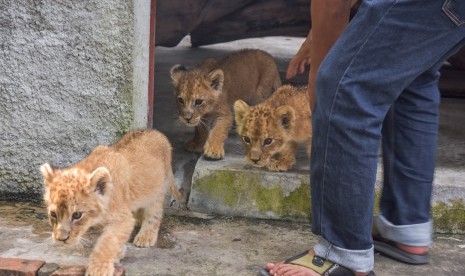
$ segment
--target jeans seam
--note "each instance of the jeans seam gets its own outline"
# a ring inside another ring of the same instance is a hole
[[[453,1],[451,0],[446,0],[442,7],[442,10],[451,21],[458,26],[461,26],[465,24],[465,20],[460,20],[450,9],[450,3]]]

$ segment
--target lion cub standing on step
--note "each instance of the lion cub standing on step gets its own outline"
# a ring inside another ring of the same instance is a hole
[[[65,244],[75,244],[90,227],[99,224],[103,225],[103,231],[96,244],[91,255],[86,275],[105,276],[114,274],[114,262],[123,257],[123,248],[133,229],[135,222],[132,212],[142,210],[143,221],[139,232],[134,239],[134,245],[141,247],[147,247],[155,245],[163,213],[163,207],[166,193],[169,189],[176,199],[181,199],[182,195],[176,188],[171,165],[172,155],[172,149],[166,137],[158,131],[150,130],[144,131],[134,131],[127,134],[118,142],[111,146],[99,146],[93,150],[89,156],[80,162],[66,169],[56,169],[46,163],[40,167],[44,180],[45,192],[44,197],[48,210],[49,219],[53,228],[52,235],[54,241],[61,242]]]
[[[233,123],[233,113],[232,106],[235,100],[241,99],[252,105],[261,102],[270,96],[281,84],[277,66],[273,58],[264,51],[248,49],[239,51],[225,57],[216,59],[208,59],[191,70],[187,70],[180,64],[171,67],[171,78],[175,87],[175,93],[179,118],[185,125],[196,128],[194,138],[187,142],[186,147],[187,151],[203,153],[206,158],[216,160],[224,157],[224,143],[227,138]]]
[[[307,146],[307,154],[310,155],[311,139],[312,134],[311,119],[311,113],[306,93],[308,89],[304,88],[296,89],[289,85],[284,85],[277,90],[271,97],[264,102],[258,105],[250,107],[243,101],[239,100],[235,102],[234,107],[237,132],[241,136],[245,151],[247,161],[254,166],[267,168],[271,171],[286,171],[296,163],[295,154],[297,143],[305,143]]]

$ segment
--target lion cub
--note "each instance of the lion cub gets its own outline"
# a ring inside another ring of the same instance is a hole
[[[179,118],[186,126],[195,127],[195,136],[185,144],[188,151],[203,153],[207,159],[217,160],[224,157],[224,143],[227,138],[233,123],[233,112],[232,108],[234,101],[240,99],[252,104],[261,102],[270,96],[281,84],[279,73],[274,60],[266,51],[248,49],[235,52],[225,57],[216,59],[209,58],[189,71],[181,65],[174,65],[171,69],[171,78],[175,87],[175,93]]]
[[[312,130],[311,123],[311,113],[307,97],[307,88],[301,88],[297,89],[289,85],[285,85],[277,89],[272,96],[264,102],[255,106],[250,107],[243,101],[239,100],[234,103],[235,119],[238,133],[241,137],[246,153],[246,159],[252,165],[258,167],[265,167],[272,171],[286,171],[296,163],[295,154],[297,143],[305,143],[307,147],[307,154],[310,154]]]
[[[99,224],[103,225],[103,231],[96,244],[91,255],[86,275],[114,275],[114,262],[123,257],[123,248],[133,229],[135,222],[132,212],[142,211],[143,221],[140,229],[134,240],[135,245],[141,247],[147,247],[155,245],[163,213],[165,194],[169,189],[174,197],[179,200],[183,197],[176,187],[171,167],[172,149],[169,142],[165,136],[156,130],[132,131],[115,144],[110,146],[99,146],[93,150],[87,158],[69,168],[57,169],[47,164],[42,165],[40,169],[44,179],[45,194],[44,199],[47,206],[49,219],[53,229],[52,234],[53,240],[65,244],[75,244],[90,227]]]

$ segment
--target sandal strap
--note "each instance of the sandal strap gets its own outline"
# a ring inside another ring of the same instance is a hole
[[[317,256],[312,252],[305,252],[290,259],[286,260],[286,264],[287,263],[303,266],[309,268],[313,270],[321,275],[328,276],[341,276],[354,275],[354,273],[349,269],[345,267],[327,260],[321,257]]]

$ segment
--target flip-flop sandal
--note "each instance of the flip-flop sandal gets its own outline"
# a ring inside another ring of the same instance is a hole
[[[404,251],[397,247],[394,242],[387,239],[381,237],[378,232],[374,224],[373,223],[372,234],[375,252],[378,252],[382,254],[395,260],[409,264],[418,265],[424,264],[428,264],[430,260],[429,251],[424,254],[412,254]]]
[[[313,252],[305,251],[284,261],[284,263],[289,264],[293,264],[302,266],[310,269],[322,275],[329,276],[351,276],[356,274],[349,269],[345,267],[340,265],[324,259],[318,256],[315,256]],[[259,272],[259,276],[270,276],[269,272],[263,267]],[[375,274],[372,270],[367,276],[375,276]]]
[[[415,265],[428,264],[430,260],[430,256],[428,252],[424,254],[418,255],[420,254],[412,254],[404,251],[395,246],[395,243],[389,240],[382,238],[379,236],[373,235],[374,250],[386,256],[396,260],[402,262]]]

